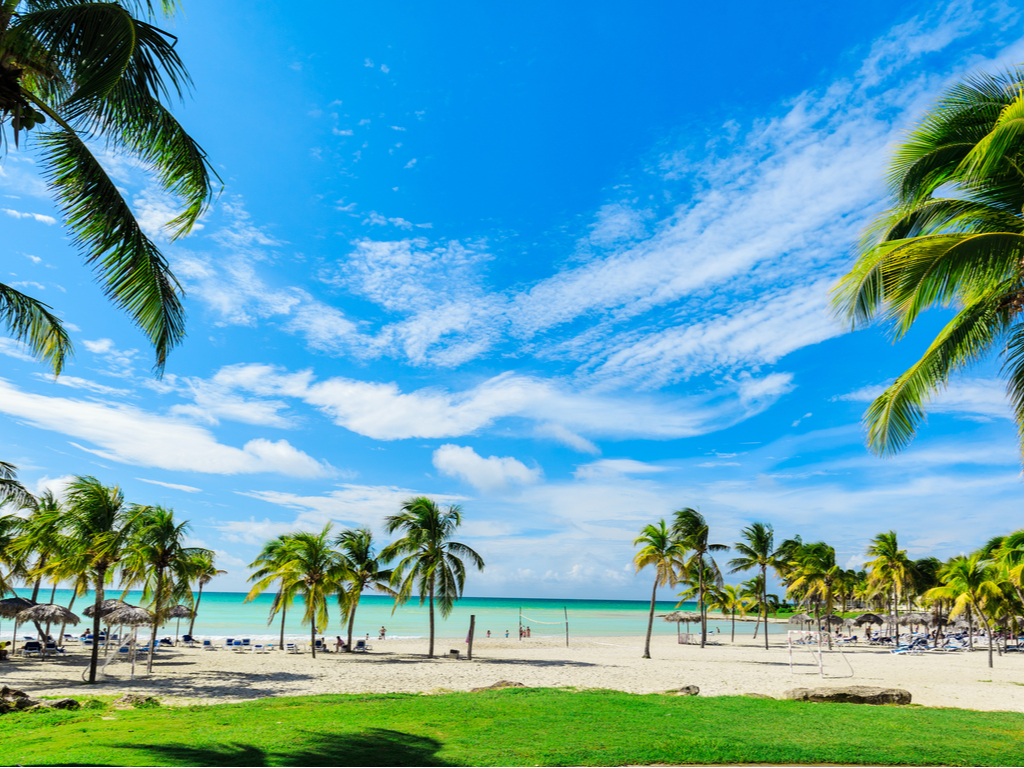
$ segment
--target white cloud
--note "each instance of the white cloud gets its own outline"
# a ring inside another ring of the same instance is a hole
[[[46,382],[93,392],[100,395],[125,397],[131,394],[129,390],[111,387],[89,380],[64,374],[58,377],[54,377],[47,374],[35,373],[36,378],[46,381]]]
[[[410,169],[414,167],[417,163],[417,159],[413,158],[405,164],[404,168],[406,169]]]
[[[963,378],[954,380],[925,405],[925,410],[930,413],[941,413],[952,414],[983,421],[994,419],[1013,419],[1013,414],[1008,399],[1005,382],[998,379],[985,379]],[[869,402],[881,395],[889,384],[867,385],[848,394],[838,396],[833,399],[860,402]]]
[[[30,353],[28,347],[20,341],[7,337],[0,337],[0,354],[20,360],[28,362],[36,362],[36,358]]]
[[[384,73],[389,73],[390,71],[389,67],[383,64],[380,66],[380,70]]]
[[[261,438],[249,440],[241,449],[219,443],[208,430],[175,419],[157,415],[131,406],[44,396],[24,392],[5,380],[0,379],[0,412],[39,428],[61,433],[69,437],[88,441],[98,447],[90,448],[72,443],[83,450],[109,460],[142,466],[217,474],[239,474],[268,472],[300,477],[321,477],[333,472],[329,465],[319,462],[282,440],[276,442]]]
[[[49,225],[56,224],[56,219],[50,216],[36,213],[22,212],[7,208],[0,208],[1,211],[14,218],[23,219],[28,218]]]
[[[597,461],[578,466],[572,475],[578,480],[604,480],[638,474],[654,474],[664,472],[671,468],[629,459],[602,459]]]
[[[482,491],[495,491],[507,488],[511,485],[530,485],[540,481],[542,474],[540,467],[530,468],[515,458],[492,456],[484,459],[470,447],[444,444],[433,453],[433,465],[444,474],[462,479]]]
[[[142,478],[134,478],[137,480],[143,482],[189,493],[197,493],[202,491],[202,489],[191,486],[164,482]]]
[[[332,134],[339,136],[352,136],[354,133],[354,131],[350,129],[340,129],[336,128],[332,128]]]

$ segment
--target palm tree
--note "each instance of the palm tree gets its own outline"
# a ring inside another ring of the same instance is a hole
[[[389,585],[393,574],[392,570],[384,568],[386,560],[376,554],[373,545],[372,533],[368,528],[345,529],[338,536],[335,543],[340,548],[342,561],[348,572],[346,580],[347,585],[339,594],[339,602],[347,620],[347,638],[346,651],[350,652],[352,647],[354,620],[363,590],[370,588],[396,598],[397,594]]]
[[[823,542],[802,545],[795,555],[795,559],[792,564],[794,579],[789,588],[791,592],[804,595],[806,599],[815,602],[815,619],[819,618],[818,606],[824,602],[826,616],[831,617],[833,613],[834,586],[843,569],[836,565],[834,548]],[[829,633],[829,646],[831,649],[831,633]]]
[[[777,613],[779,606],[779,597],[775,594],[767,593],[767,588],[764,577],[757,575],[751,579],[741,582],[739,595],[745,600],[747,612],[753,607],[757,612],[758,616],[753,637],[756,638],[761,625],[761,612],[764,611],[764,629],[767,634],[769,611]]]
[[[730,641],[735,643],[735,631],[736,613],[745,616],[750,605],[749,599],[743,595],[740,587],[733,585],[724,585],[709,591],[709,607],[731,617],[731,632]],[[767,614],[764,619],[767,623]]]
[[[1002,346],[1003,368],[1022,441],[1024,437],[1024,327],[1017,318],[1024,305],[1022,258],[1024,251],[1024,188],[1021,167],[1024,136],[1019,129],[1024,102],[1024,69],[1014,68],[999,74],[975,73],[950,89],[894,154],[888,176],[892,205],[865,233],[856,264],[834,289],[834,307],[856,328],[879,318],[889,322],[895,340],[903,338],[923,311],[933,307],[954,307],[958,310],[919,359],[870,405],[865,415],[869,447],[878,454],[896,453],[912,440],[928,400],[946,386],[951,375],[984,358],[997,344]]]
[[[691,508],[683,508],[675,512],[673,535],[679,539],[681,545],[691,554],[686,567],[697,574],[697,594],[699,607],[702,615],[701,630],[701,648],[705,647],[707,631],[707,609],[704,598],[707,585],[706,576],[709,572],[714,575],[716,583],[721,584],[721,575],[717,565],[710,553],[715,552],[726,551],[730,548],[725,545],[708,543],[709,527],[707,522],[700,512]]]
[[[195,621],[201,600],[203,588],[216,576],[225,575],[227,571],[215,568],[215,555],[202,553],[195,558],[191,569],[194,574],[193,579],[198,585],[198,595],[195,599],[188,631],[189,636],[193,635]]]
[[[211,170],[203,151],[172,116],[162,101],[173,95],[182,96],[192,83],[176,51],[173,36],[153,26],[158,6],[166,17],[174,14],[176,0],[158,3],[115,0],[2,0],[0,7],[0,144],[8,140],[8,124],[16,144],[27,131],[39,148],[44,175],[62,210],[72,237],[87,262],[94,267],[108,297],[142,329],[156,349],[156,367],[162,370],[168,353],[185,336],[181,289],[159,249],[141,228],[122,192],[92,151],[92,139],[100,139],[107,148],[145,163],[166,192],[182,200],[183,211],[167,225],[174,238],[188,234],[212,198]],[[0,321],[59,375],[72,345],[61,323],[48,306],[8,286],[0,284]]]
[[[251,582],[270,584],[264,581],[269,575],[280,572],[289,557],[287,549],[293,534],[283,534],[266,543],[257,557],[248,567],[255,570],[248,579]],[[292,604],[295,594],[294,590],[285,590],[283,580],[271,605],[268,618],[268,626],[272,624],[277,613],[281,613],[280,637],[278,647],[282,652],[285,648],[284,635],[287,610]],[[249,602],[263,592],[264,588],[253,587],[243,602]]]
[[[0,516],[0,598],[9,591],[16,595],[13,585],[15,578],[20,578],[24,572],[24,560],[21,554],[15,552],[15,546],[22,519],[12,514]],[[8,570],[6,575],[4,569]]]
[[[310,625],[310,642],[313,658],[316,658],[316,633],[329,625],[328,597],[343,590],[348,571],[340,554],[332,548],[332,524],[328,523],[319,534],[301,532],[287,535],[281,552],[281,562],[278,569],[262,578],[252,589],[246,599],[252,599],[275,581],[280,581],[280,595],[301,595],[306,605],[302,623]]]
[[[47,562],[55,554],[58,544],[61,508],[59,503],[51,491],[47,490],[25,508],[29,510],[29,514],[20,521],[20,533],[14,545],[14,551],[22,553],[26,563],[35,555],[36,560],[30,571],[35,578],[31,600],[37,602]]]
[[[121,488],[104,486],[96,478],[89,476],[78,476],[69,484],[65,497],[65,509],[62,516],[68,549],[60,554],[67,565],[75,563],[79,572],[90,574],[95,591],[95,598],[93,622],[93,635],[98,638],[100,634],[101,606],[104,599],[104,586],[125,554],[135,529],[138,515],[137,510],[127,508]],[[88,682],[95,683],[98,658],[99,643],[93,643]]]
[[[156,506],[133,506],[137,522],[123,561],[122,577],[125,588],[122,599],[131,586],[141,584],[143,588],[143,600],[148,600],[153,617],[146,671],[151,673],[158,629],[167,619],[166,613],[172,605],[192,600],[190,586],[198,556],[213,557],[213,552],[207,549],[185,546],[190,527],[188,522],[177,523],[172,510]]]
[[[25,509],[33,507],[36,502],[35,498],[17,479],[17,468],[8,462],[0,461],[0,507],[7,505],[17,508]],[[2,304],[0,304],[0,317],[2,317]],[[0,301],[2,301],[2,294],[0,294]]]
[[[765,649],[768,650],[767,615],[767,601],[766,596],[768,568],[776,566],[779,554],[774,548],[774,531],[770,524],[755,522],[741,531],[742,541],[734,544],[733,549],[740,555],[729,561],[730,574],[757,568],[760,572],[762,587],[765,591],[764,595],[759,596],[758,604],[764,607],[765,632],[764,637]]]
[[[880,590],[887,590],[890,601],[890,608],[897,620],[895,624],[896,640],[898,644],[899,638],[898,619],[899,601],[913,586],[913,565],[904,549],[900,551],[896,532],[891,530],[886,533],[880,533],[873,538],[866,554],[874,559],[864,565],[868,570],[868,580]]]
[[[686,552],[674,536],[663,518],[658,523],[644,526],[639,537],[634,540],[633,546],[643,546],[633,559],[637,574],[646,566],[654,566],[655,574],[650,605],[649,618],[643,658],[650,659],[650,645],[656,601],[656,594],[658,586],[675,586],[685,553]]]
[[[940,572],[940,578],[944,585],[929,590],[925,597],[952,601],[951,617],[969,610],[981,617],[986,627],[989,648],[988,667],[993,667],[993,629],[986,612],[990,604],[996,603],[1002,599],[1002,595],[991,560],[984,560],[979,552],[966,557],[960,556],[949,561]]]
[[[398,585],[396,605],[408,601],[414,588],[418,591],[421,605],[429,603],[430,635],[428,657],[434,657],[435,600],[443,618],[450,614],[455,602],[462,594],[465,582],[466,566],[462,558],[466,559],[480,571],[486,566],[479,554],[465,544],[450,540],[462,522],[461,509],[457,504],[443,510],[436,502],[426,497],[415,497],[403,502],[400,513],[385,517],[385,529],[388,534],[402,531],[405,535],[382,550],[382,557],[389,560],[395,557],[402,558],[393,571],[392,584]]]

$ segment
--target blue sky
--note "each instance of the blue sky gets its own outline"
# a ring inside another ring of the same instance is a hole
[[[63,231],[30,151],[9,151],[0,164],[4,280],[52,304],[74,329],[76,361],[57,382],[10,339],[0,339],[0,430],[4,455],[32,488],[55,487],[79,473],[122,485],[131,501],[168,505],[193,521],[195,540],[219,552],[225,589],[241,589],[260,542],[279,533],[326,523],[375,526],[411,494],[426,494],[464,507],[463,536],[489,563],[468,581],[469,595],[645,598],[650,580],[633,575],[631,542],[641,527],[683,506],[699,506],[724,544],[754,519],[773,523],[778,535],[828,540],[847,566],[860,565],[869,537],[894,527],[912,556],[950,556],[1019,525],[1020,457],[995,363],[967,373],[933,404],[921,435],[904,455],[883,461],[865,451],[860,416],[874,393],[912,362],[946,318],[933,311],[896,347],[879,327],[851,333],[829,316],[828,293],[866,222],[884,206],[883,173],[890,149],[944,88],[967,70],[1005,67],[1023,60],[1021,12],[1009,4],[859,2],[853,11],[815,3],[653,4],[624,12],[621,4],[518,4],[512,11],[473,4],[356,3],[270,8],[227,2],[189,4],[173,28],[197,88],[178,112],[224,178],[224,192],[192,236],[170,245],[160,231],[174,208],[135,164],[109,156],[108,165],[188,289],[189,337],[157,380],[144,339],[103,298]]]

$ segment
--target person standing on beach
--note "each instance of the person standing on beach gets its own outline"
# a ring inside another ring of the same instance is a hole
[[[383,625],[380,630],[379,636],[378,640],[385,640],[386,638],[386,629]]]
[[[487,632],[487,637],[489,640],[491,636],[491,632],[489,629]]]
[[[509,632],[507,629],[505,634],[506,640],[509,636]]]

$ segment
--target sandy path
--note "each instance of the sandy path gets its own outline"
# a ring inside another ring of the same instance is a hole
[[[853,648],[844,655],[826,653],[824,682],[818,676],[816,662],[806,649],[796,653],[794,672],[790,672],[788,650],[777,638],[768,652],[748,638],[705,648],[676,645],[671,637],[653,638],[651,660],[642,660],[642,638],[579,638],[569,648],[552,641],[479,640],[474,646],[474,660],[426,659],[424,640],[375,641],[369,654],[290,655],[279,652],[261,654],[175,649],[159,654],[152,676],[146,676],[144,663],[138,665],[136,681],[128,680],[128,664],[116,663],[97,693],[150,692],[170,703],[213,703],[249,700],[263,697],[320,693],[411,692],[469,689],[502,680],[517,681],[531,687],[607,688],[645,694],[688,685],[699,685],[702,695],[731,695],[751,692],[778,696],[788,688],[835,684],[857,684],[908,688],[918,704],[1024,712],[1024,653],[995,658],[995,669],[988,670],[986,652],[897,656],[876,648]],[[83,649],[74,649],[58,660],[17,659],[0,665],[0,682],[38,694],[83,696],[82,673],[89,659]],[[462,640],[438,640],[437,650],[466,649]]]

